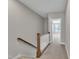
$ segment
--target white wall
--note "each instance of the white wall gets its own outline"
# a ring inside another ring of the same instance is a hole
[[[50,32],[50,42],[52,42],[52,21],[50,17],[48,17],[48,32]]]
[[[65,34],[66,38],[65,40],[66,48],[68,56],[69,58],[70,56],[70,0],[68,0],[68,3],[65,16],[65,22],[66,30]]]
[[[65,25],[64,23],[65,23],[64,19],[65,21],[64,17],[64,13],[51,13],[49,14],[48,15],[48,27],[49,25],[48,30],[50,33],[51,31],[50,35],[51,33],[51,39],[52,41],[52,19],[57,18],[61,18],[61,42],[64,42],[65,40],[65,34],[64,36],[65,32],[64,31],[65,27],[64,29]]]
[[[44,34],[47,34],[48,32],[48,19],[44,19]]]
[[[8,39],[9,45],[9,57],[13,57],[17,55],[18,54],[24,54],[28,55],[33,56],[34,51],[35,52],[34,48],[28,47],[30,46],[27,47],[26,45],[26,47],[23,45],[20,46],[17,41],[16,39],[19,37],[20,37],[34,44],[37,42],[35,42],[36,40],[36,33],[39,32],[42,34],[43,34],[43,29],[44,23],[42,18],[35,13],[31,11],[31,10],[27,8],[16,0],[9,0],[9,10],[8,8],[9,14],[8,12],[9,21],[8,19],[9,25],[8,23],[9,27],[9,41]],[[30,50],[28,49],[30,48]]]

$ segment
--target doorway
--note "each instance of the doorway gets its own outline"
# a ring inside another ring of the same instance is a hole
[[[58,45],[61,41],[61,18],[55,18],[57,19],[53,19],[52,22],[52,35],[53,43],[58,43]]]

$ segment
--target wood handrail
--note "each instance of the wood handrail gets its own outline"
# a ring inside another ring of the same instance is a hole
[[[44,49],[41,54],[42,55],[46,49],[47,49],[50,44],[50,32],[48,32],[49,36],[49,43]]]
[[[17,40],[19,40],[35,48],[38,48],[36,46],[26,41],[21,38],[17,38]]]
[[[40,58],[40,57],[44,52],[50,44],[50,32],[48,32],[49,34],[49,44],[45,47],[43,51],[41,51],[40,42],[40,33],[37,33],[37,47],[34,45],[26,41],[21,38],[17,38],[17,40],[19,40],[35,48],[36,48],[36,58]]]
[[[44,49],[41,54],[42,55],[46,49],[47,49],[50,44],[50,42]]]

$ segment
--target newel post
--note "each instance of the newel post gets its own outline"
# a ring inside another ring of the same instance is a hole
[[[50,32],[48,32],[49,36],[49,44],[50,42]]]
[[[40,33],[37,33],[37,46],[36,57],[39,58],[40,58],[41,54],[40,45]]]

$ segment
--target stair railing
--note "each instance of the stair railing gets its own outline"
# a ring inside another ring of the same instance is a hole
[[[40,57],[44,52],[46,50],[50,43],[50,32],[47,32],[49,33],[42,36],[41,35],[40,33],[37,33],[37,45],[36,54],[36,58],[40,58]]]
[[[33,47],[36,48],[36,58],[40,58],[40,57],[44,52],[50,44],[50,32],[46,33],[48,34],[41,35],[40,33],[37,33],[37,46],[34,45],[25,40],[24,40],[21,38],[17,38],[17,40],[22,42],[28,44],[28,45]]]

